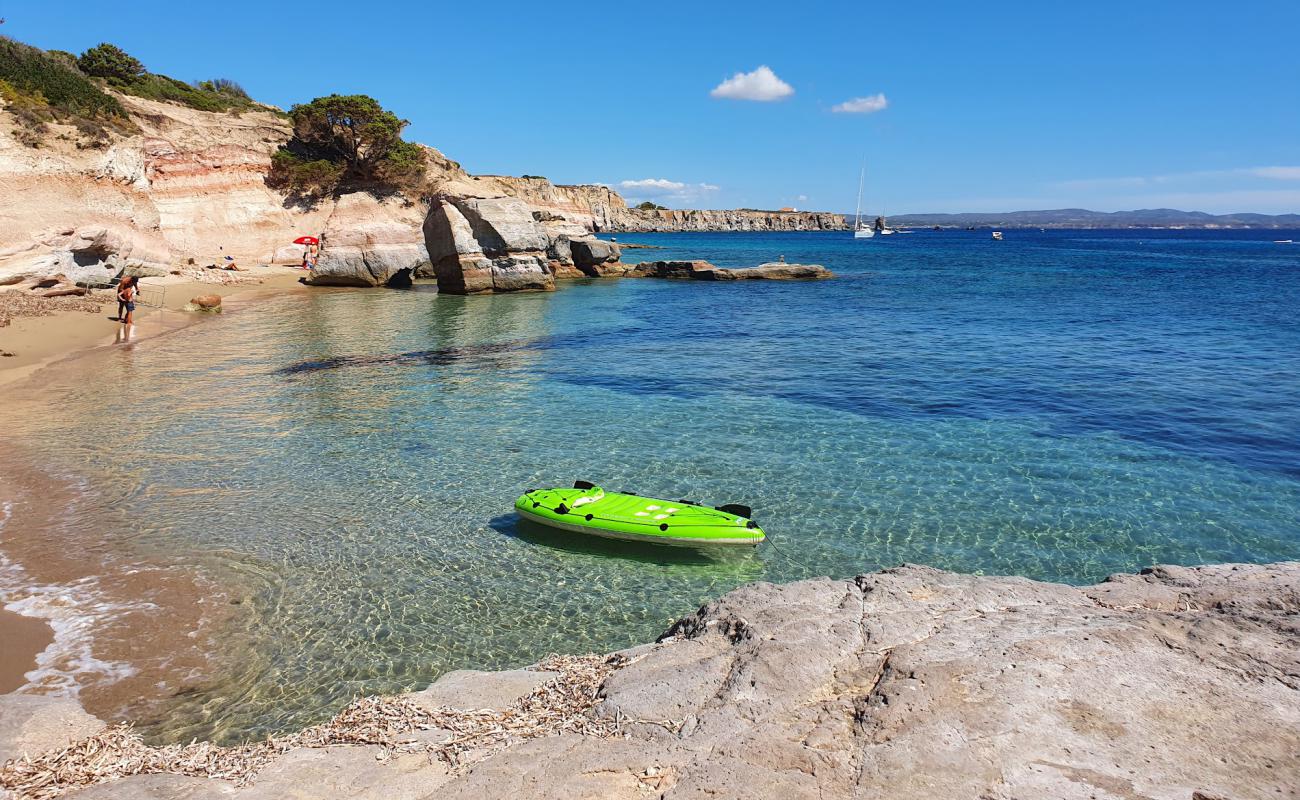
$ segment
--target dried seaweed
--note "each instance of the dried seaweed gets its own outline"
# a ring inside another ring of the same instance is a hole
[[[98,313],[109,299],[107,295],[45,297],[37,294],[16,290],[0,291],[0,328],[8,326],[15,318],[48,316],[65,311],[81,311],[89,313]]]
[[[466,710],[443,707],[428,711],[405,697],[367,697],[356,700],[328,722],[296,733],[252,744],[223,747],[204,742],[159,747],[147,746],[128,724],[117,725],[62,748],[7,762],[0,768],[0,787],[30,800],[51,800],[71,791],[133,775],[166,773],[227,780],[241,787],[253,783],[259,771],[289,750],[344,745],[376,745],[382,747],[385,760],[395,753],[425,752],[455,768],[471,763],[514,744],[536,738],[572,732],[608,738],[620,734],[619,721],[595,718],[589,713],[599,700],[599,689],[607,676],[628,662],[621,655],[607,656],[554,656],[539,663],[535,669],[560,673],[505,709]],[[427,731],[446,732],[438,741],[423,741],[413,737]]]

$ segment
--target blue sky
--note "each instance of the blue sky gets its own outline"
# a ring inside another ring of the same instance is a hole
[[[39,46],[78,51],[104,40],[117,43],[157,72],[188,80],[220,76],[236,79],[257,99],[285,107],[327,93],[367,92],[412,122],[407,137],[435,146],[475,173],[540,174],[562,183],[597,182],[613,184],[634,200],[649,198],[677,207],[781,207],[852,211],[861,160],[868,160],[867,207],[872,213],[1003,210],[1076,206],[1104,210],[1165,206],[1213,212],[1300,213],[1300,2],[1129,0],[1125,2],[727,3],[691,2],[420,2],[212,3],[0,0],[1,33]],[[729,78],[768,69],[718,90]],[[832,110],[856,99],[859,113]]]

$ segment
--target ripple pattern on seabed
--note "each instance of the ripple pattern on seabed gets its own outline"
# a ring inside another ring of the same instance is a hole
[[[960,231],[865,244],[835,234],[638,236],[665,247],[652,258],[703,254],[732,267],[775,258],[827,264],[841,276],[821,283],[686,284],[638,280],[577,282],[550,294],[455,299],[427,291],[324,291],[278,299],[156,342],[107,354],[96,374],[60,377],[63,415],[94,414],[106,397],[132,395],[115,442],[82,427],[50,437],[40,416],[21,423],[52,457],[121,488],[85,519],[137,554],[189,559],[240,587],[248,613],[229,635],[215,682],[177,698],[144,728],[153,738],[237,740],[317,721],[357,694],[419,688],[447,669],[517,666],[551,652],[604,651],[647,640],[702,602],[747,581],[849,575],[910,560],[950,569],[1080,582],[1158,562],[1265,561],[1300,557],[1300,382],[1300,268],[1295,258],[1239,238],[1109,234],[1011,234],[997,245]],[[633,548],[518,526],[509,510],[519,492],[579,478],[668,498],[747,503],[778,546],[745,558]]]

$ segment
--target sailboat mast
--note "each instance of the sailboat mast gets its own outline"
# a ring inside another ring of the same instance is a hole
[[[855,210],[855,230],[860,227],[860,222],[861,202],[865,172],[865,160],[860,172],[859,190],[857,200],[857,206]]]

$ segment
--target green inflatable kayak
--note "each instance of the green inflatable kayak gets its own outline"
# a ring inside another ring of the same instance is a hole
[[[572,489],[563,488],[531,490],[518,498],[514,506],[522,518],[554,528],[608,538],[692,547],[713,546],[756,546],[766,538],[763,530],[749,518],[752,512],[745,506],[730,505],[713,508],[686,501],[669,501],[630,494],[610,492],[585,481],[577,481]]]

